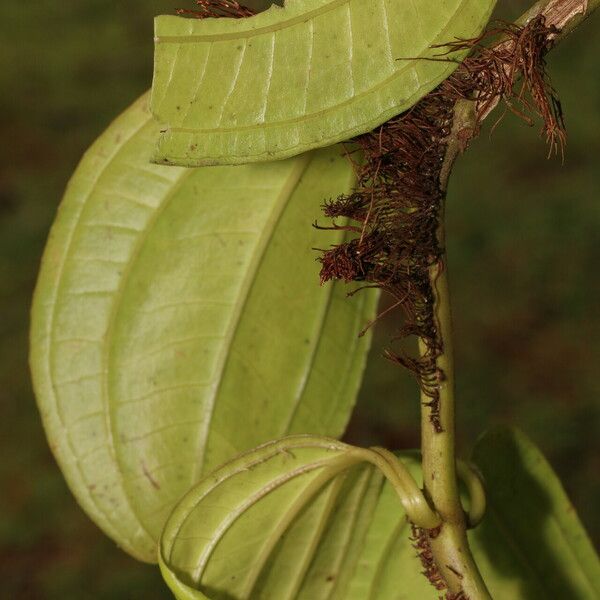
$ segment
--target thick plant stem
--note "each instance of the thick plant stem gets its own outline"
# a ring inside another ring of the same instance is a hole
[[[438,336],[442,343],[442,352],[436,362],[437,371],[440,375],[438,383],[441,432],[431,425],[429,399],[424,393],[422,397],[422,462],[424,486],[426,493],[442,520],[440,531],[429,532],[429,543],[438,570],[447,585],[451,595],[465,594],[469,600],[483,600],[491,598],[470,551],[466,533],[467,525],[464,511],[460,501],[457,479],[455,447],[455,418],[454,373],[452,337],[452,323],[446,261],[445,256],[429,270],[434,302],[433,313]],[[449,175],[454,161],[463,148],[464,141],[473,135],[476,123],[473,103],[466,101],[457,102],[452,133],[448,142],[440,183],[445,196]],[[438,239],[441,248],[445,247],[444,209],[442,205],[439,216]],[[427,351],[421,342],[421,352]]]

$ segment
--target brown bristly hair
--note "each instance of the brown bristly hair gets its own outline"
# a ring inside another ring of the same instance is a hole
[[[388,358],[408,368],[417,375],[422,389],[430,399],[431,419],[437,432],[442,430],[439,418],[439,380],[443,375],[438,371],[436,362],[443,349],[433,316],[434,298],[429,276],[430,269],[442,261],[443,251],[438,242],[437,231],[443,194],[439,184],[439,172],[445,151],[444,141],[450,133],[454,101],[430,97],[419,103],[408,113],[390,121],[377,130],[358,139],[364,160],[359,169],[358,185],[353,193],[324,205],[324,214],[330,218],[348,217],[361,225],[356,228],[357,237],[324,253],[320,259],[322,263],[321,278],[322,283],[332,279],[363,282],[365,286],[379,287],[391,295],[394,306],[402,307],[406,321],[396,337],[418,336],[427,349],[420,358],[414,358],[405,353],[385,352]]]
[[[430,538],[436,536],[436,529],[430,532],[411,523],[411,535],[410,539],[423,568],[422,574],[427,578],[430,583],[436,590],[441,591],[447,589],[447,585],[439,571],[434,559],[430,544]]]
[[[500,100],[511,111],[530,123],[532,113],[541,117],[550,151],[562,149],[565,139],[564,126],[560,104],[547,78],[544,59],[553,29],[545,26],[543,18],[537,17],[523,27],[500,23],[477,39],[455,41],[445,45],[443,53],[431,60],[449,60],[452,52],[469,49],[472,53],[449,78],[405,113],[389,121],[377,129],[352,140],[360,152],[361,159],[354,160],[351,149],[348,154],[356,165],[358,179],[355,191],[328,202],[323,207],[325,216],[333,220],[331,228],[356,232],[355,238],[322,253],[321,284],[333,279],[361,283],[360,289],[374,287],[386,291],[392,298],[392,308],[401,307],[405,321],[394,340],[416,336],[424,348],[418,357],[388,349],[384,356],[414,372],[427,402],[430,422],[437,433],[442,432],[439,387],[445,376],[437,363],[444,350],[434,313],[435,296],[430,274],[443,272],[445,251],[438,236],[445,195],[441,176],[448,140],[452,129],[455,105],[460,100],[474,100],[478,123]],[[335,219],[350,219],[350,225],[337,225]],[[490,46],[484,44],[498,38],[499,42]]]
[[[468,597],[463,590],[453,593],[447,590],[447,585],[436,564],[431,547],[431,540],[436,538],[439,534],[442,526],[431,530],[421,528],[411,523],[411,534],[410,539],[420,561],[423,569],[422,573],[436,590],[440,592],[446,591],[444,595],[439,597],[439,600],[468,600]],[[460,577],[459,573],[455,571],[456,575]]]
[[[191,17],[200,19],[229,17],[232,18],[246,18],[254,15],[255,11],[242,5],[238,2],[234,0],[195,0],[199,8],[195,9],[176,9],[178,15]]]
[[[560,102],[547,74],[545,57],[552,44],[553,35],[557,32],[555,28],[546,26],[544,16],[538,16],[523,27],[510,23],[498,21],[479,38],[465,42],[460,40],[444,45],[445,53],[472,47],[475,51],[462,64],[448,83],[456,82],[455,91],[462,98],[476,97],[479,118],[485,117],[496,105],[499,100],[504,101],[505,107],[527,123],[533,125],[535,115],[541,119],[543,126],[542,130],[550,151],[563,154],[566,138],[564,120]],[[499,37],[499,42],[489,47],[485,42]]]

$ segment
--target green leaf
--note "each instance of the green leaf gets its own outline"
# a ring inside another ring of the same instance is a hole
[[[353,169],[337,147],[272,164],[194,169],[155,166],[148,162],[158,133],[144,96],[121,116],[88,151],[69,184],[46,250],[34,300],[31,340],[31,363],[37,399],[51,446],[74,494],[91,517],[128,552],[143,560],[156,561],[156,543],[170,509],[202,474],[242,451],[285,433],[308,432],[338,436],[343,432],[359,387],[369,343],[357,333],[374,312],[376,296],[369,292],[348,300],[343,286],[319,287],[314,247],[340,242],[341,232],[320,232],[311,227],[323,200],[349,190],[354,182]]]
[[[600,597],[600,562],[559,480],[541,453],[528,438],[515,429],[499,428],[486,433],[477,444],[474,453],[474,460],[483,474],[486,483],[488,508],[483,523],[471,533],[471,541],[475,556],[493,596],[500,599],[546,600],[552,598],[575,600],[594,600]]]
[[[160,566],[166,581],[179,600],[303,599],[308,600],[396,600],[428,597],[429,585],[420,573],[421,566],[409,541],[410,529],[397,494],[380,471],[365,462],[373,459],[375,452],[352,447],[329,439],[298,436],[266,444],[232,461],[207,477],[184,498],[169,517],[160,543]],[[415,453],[403,453],[402,462],[413,472],[419,472]]]
[[[155,27],[155,60],[152,111],[165,130],[154,158],[159,161],[182,165],[233,164],[284,158],[343,141],[370,130],[413,105],[451,73],[465,52],[444,56],[452,61],[426,60],[442,52],[430,46],[479,35],[488,20],[496,0],[287,0],[284,8],[276,6],[253,17],[239,20],[227,18],[199,20],[170,16],[157,17]]]

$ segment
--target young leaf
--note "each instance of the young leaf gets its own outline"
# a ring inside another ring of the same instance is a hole
[[[439,595],[420,573],[422,569],[409,537],[411,532],[397,494],[379,470],[359,462],[368,459],[369,452],[323,438],[297,437],[269,443],[228,463],[203,480],[178,504],[167,522],[160,543],[160,563],[164,578],[179,600],[268,600],[389,600],[436,599]],[[489,510],[482,524],[470,534],[472,549],[494,598],[518,600],[557,598],[588,600],[598,598],[599,562],[555,474],[529,440],[515,431],[499,430],[483,436],[473,455],[485,478]],[[400,453],[401,460],[418,481],[420,471],[417,453]]]
[[[600,597],[600,562],[559,480],[541,453],[527,437],[513,429],[499,428],[486,433],[477,444],[474,453],[474,460],[484,476],[487,493],[487,513],[480,527],[472,532],[472,545],[477,562],[494,598],[505,598],[529,600],[545,600],[549,598],[568,598],[572,600],[592,600]]]
[[[232,164],[278,159],[339,142],[371,130],[414,104],[452,72],[465,52],[444,55],[444,50],[431,46],[478,35],[488,20],[496,0],[287,0],[284,8],[276,6],[253,17],[239,20],[225,18],[200,20],[169,16],[157,17],[155,29],[155,59],[152,112],[165,129],[154,160],[183,165]],[[445,60],[427,60],[436,56]]]
[[[230,462],[207,477],[180,502],[169,518],[161,538],[159,561],[165,580],[179,600],[218,599],[245,600],[271,599],[286,600],[391,600],[428,597],[428,582],[420,575],[421,566],[409,541],[410,529],[397,494],[380,471],[366,463],[376,452],[352,447],[330,439],[299,436],[266,444]],[[412,472],[419,470],[414,453],[404,453],[401,460]]]
[[[149,164],[149,158],[159,130],[149,114],[147,97],[143,97],[122,115],[89,150],[70,182],[47,246],[34,300],[31,339],[31,363],[36,394],[50,444],[74,494],[93,519],[128,552],[143,560],[156,561],[156,543],[169,510],[201,475],[234,455],[274,437],[301,431],[337,436],[343,432],[359,386],[369,341],[358,337],[359,330],[373,314],[376,296],[368,292],[347,301],[344,286],[319,287],[313,248],[339,242],[341,233],[316,231],[311,227],[323,200],[349,190],[354,180],[353,169],[338,147],[271,164],[186,170]]]

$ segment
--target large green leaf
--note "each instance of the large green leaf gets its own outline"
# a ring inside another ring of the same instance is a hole
[[[156,51],[152,100],[152,112],[165,128],[155,160],[183,165],[233,164],[287,157],[342,141],[370,130],[411,106],[450,74],[464,53],[453,53],[448,61],[427,61],[439,51],[430,46],[480,34],[488,19],[496,0],[287,0],[284,8],[276,6],[251,18],[237,20],[228,18],[199,20],[170,16],[158,17],[155,28]]]
[[[474,459],[483,474],[486,484],[488,509],[482,525],[472,532],[472,545],[479,565],[494,597],[500,599],[546,600],[550,598],[577,600],[597,600],[600,596],[600,562],[559,480],[539,450],[520,432],[506,428],[498,428],[484,435],[475,448]]]
[[[230,462],[203,480],[178,505],[167,522],[160,544],[160,565],[166,581],[179,600],[385,600],[436,599],[439,595],[420,573],[422,569],[409,538],[410,531],[398,496],[379,470],[359,462],[368,459],[367,452],[330,440],[296,437],[267,444]],[[496,600],[546,600],[550,598],[593,600],[599,597],[600,566],[588,539],[554,473],[531,442],[515,431],[501,430],[482,437],[473,456],[485,478],[489,509],[482,525],[470,533],[472,551]],[[420,474],[417,453],[405,452],[399,456],[417,480]]]
[[[160,545],[160,566],[166,581],[179,600],[272,600],[401,600],[428,597],[428,584],[420,573],[421,566],[409,541],[410,529],[397,494],[379,470],[365,462],[371,452],[330,440],[299,436],[267,444],[230,462],[206,478],[185,497],[169,517]],[[402,455],[402,461],[413,472],[418,473],[418,461],[413,453]]]
[[[34,301],[31,341],[31,361],[36,393],[50,444],[75,495],[94,520],[127,551],[143,560],[156,561],[156,541],[171,507],[203,473],[242,451],[287,432],[308,432],[338,436],[343,432],[359,385],[369,343],[356,335],[373,312],[376,296],[370,293],[347,300],[343,286],[319,287],[313,248],[340,241],[340,232],[319,232],[311,227],[323,199],[348,191],[354,180],[352,167],[336,148],[273,164],[189,169],[150,165],[149,158],[158,133],[145,96],[122,115],[89,150],[70,183],[48,243]]]

